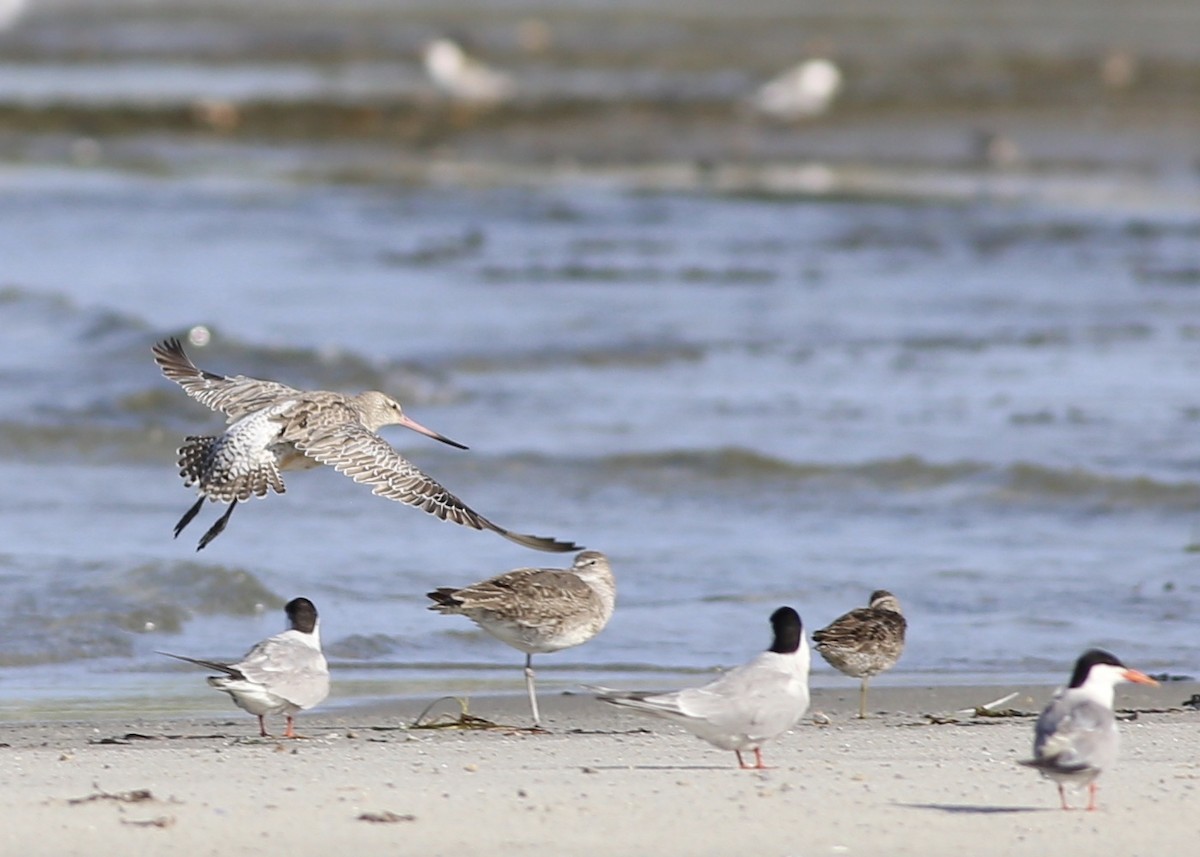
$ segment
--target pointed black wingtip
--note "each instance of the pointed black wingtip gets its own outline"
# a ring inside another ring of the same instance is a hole
[[[544,552],[563,553],[583,551],[584,547],[570,541],[563,541],[552,538],[526,534],[513,533],[509,531],[502,531],[502,535],[507,539],[523,546]]]

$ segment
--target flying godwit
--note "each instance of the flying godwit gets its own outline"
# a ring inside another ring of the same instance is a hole
[[[508,531],[472,510],[449,491],[411,464],[375,432],[385,425],[399,425],[463,450],[467,447],[425,427],[406,415],[397,401],[375,390],[354,395],[322,391],[301,391],[276,382],[238,376],[227,377],[196,368],[177,339],[171,338],[154,345],[153,354],[164,375],[203,405],[227,415],[229,424],[222,435],[187,437],[178,452],[180,472],[187,486],[197,485],[200,497],[175,526],[176,538],[201,509],[206,499],[230,504],[225,512],[201,539],[196,550],[201,550],[223,531],[237,503],[254,496],[285,492],[281,471],[308,469],[324,464],[373,489],[374,494],[418,508],[438,517],[479,530],[487,529],[523,546],[552,553],[579,550],[574,543]]]

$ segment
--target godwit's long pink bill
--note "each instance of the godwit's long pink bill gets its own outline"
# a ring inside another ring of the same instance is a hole
[[[197,485],[200,497],[175,526],[176,537],[192,521],[207,499],[230,506],[200,540],[197,550],[202,549],[222,532],[238,502],[273,491],[285,493],[282,472],[327,465],[372,489],[374,494],[421,509],[442,519],[480,530],[490,530],[525,547],[550,552],[578,551],[580,547],[572,542],[513,532],[497,525],[475,511],[396,452],[376,431],[386,425],[399,425],[458,448],[466,447],[408,418],[397,401],[375,390],[354,395],[323,391],[303,391],[275,382],[240,376],[228,377],[201,370],[191,362],[178,339],[172,338],[154,345],[153,354],[164,375],[203,405],[227,415],[229,425],[221,435],[186,437],[177,461],[186,486]]]

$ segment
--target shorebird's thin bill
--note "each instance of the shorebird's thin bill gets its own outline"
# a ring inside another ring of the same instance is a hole
[[[465,450],[470,448],[422,425],[406,415],[402,415],[398,424],[424,435],[457,448]]]
[[[1137,670],[1127,668],[1123,674],[1124,679],[1129,682],[1145,684],[1155,686],[1159,685],[1158,681],[1143,673]]]

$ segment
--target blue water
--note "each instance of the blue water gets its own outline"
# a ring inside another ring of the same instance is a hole
[[[885,587],[898,595],[910,620],[907,652],[884,682],[1057,680],[1082,648],[1103,644],[1143,670],[1198,674],[1196,541],[1200,539],[1200,282],[1194,260],[1200,210],[1173,179],[1102,172],[979,174],[879,168],[907,191],[742,193],[697,181],[685,187],[621,169],[474,172],[459,163],[410,182],[382,169],[370,182],[343,176],[346,155],[299,144],[194,143],[149,136],[115,141],[124,156],[79,160],[76,142],[48,139],[37,158],[9,157],[0,171],[0,716],[95,711],[133,698],[174,709],[226,703],[197,691],[201,677],[155,652],[230,657],[282,626],[281,603],[302,594],[318,603],[338,699],[518,689],[520,656],[459,619],[427,612],[423,592],[516,568],[565,562],[385,501],[331,471],[290,475],[287,494],[239,507],[226,533],[199,555],[192,548],[219,510],[212,506],[175,542],[170,529],[194,498],[175,475],[174,449],[185,434],[215,431],[221,422],[157,373],[149,347],[165,335],[184,335],[199,366],[315,388],[391,392],[418,421],[472,447],[461,453],[397,428],[384,433],[411,460],[497,524],[572,540],[610,554],[618,581],[618,609],[609,627],[590,644],[539,660],[549,688],[616,677],[646,681],[738,662],[767,642],[770,611],[791,603],[813,630]],[[845,682],[819,666],[817,683]]]

